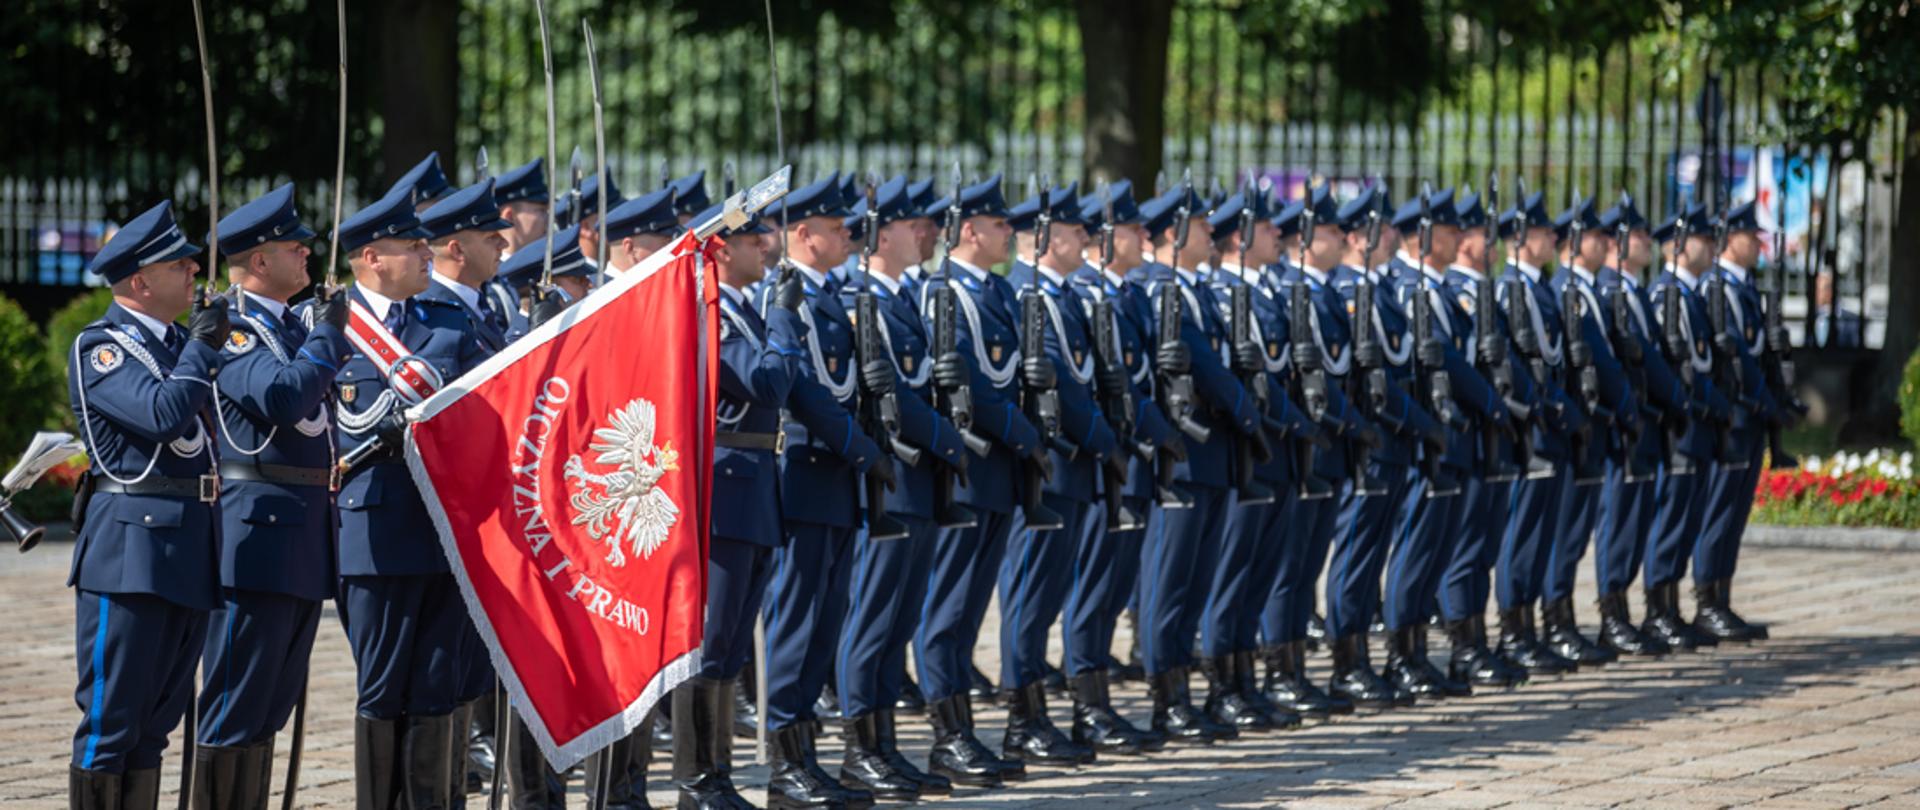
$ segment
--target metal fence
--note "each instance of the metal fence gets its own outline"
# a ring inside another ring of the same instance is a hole
[[[1200,183],[1227,183],[1248,167],[1274,178],[1288,197],[1309,177],[1332,177],[1351,190],[1376,175],[1402,198],[1424,182],[1482,187],[1490,169],[1526,182],[1560,208],[1575,188],[1608,201],[1624,189],[1655,215],[1672,210],[1679,199],[1761,198],[1782,214],[1790,238],[1786,264],[1798,280],[1787,302],[1790,317],[1805,313],[1817,270],[1836,273],[1837,305],[1863,312],[1876,324],[1883,315],[1902,120],[1889,119],[1863,142],[1813,145],[1769,142],[1777,114],[1761,69],[1725,70],[1710,58],[1646,36],[1599,53],[1553,49],[1522,62],[1508,35],[1483,22],[1440,12],[1438,69],[1456,78],[1449,96],[1387,103],[1339,86],[1328,63],[1298,57],[1305,32],[1259,21],[1259,5],[1237,0],[1176,0],[1169,43],[1163,162],[1174,173],[1190,167]],[[1019,190],[1032,172],[1083,180],[1086,72],[1110,70],[1119,53],[1084,63],[1073,5],[1016,0],[959,4],[903,0],[889,19],[777,18],[787,160],[805,178],[839,169],[940,176],[957,160],[970,177],[1003,170]],[[627,193],[658,186],[662,176],[734,163],[744,183],[777,165],[765,31],[756,24],[719,29],[683,7],[645,0],[617,5],[618,15],[593,0],[551,2],[561,163],[575,145],[592,155],[591,102],[579,21],[594,24],[605,86],[610,172]],[[56,163],[15,156],[0,183],[0,290],[85,284],[81,268],[111,226],[159,191],[171,193],[185,212],[205,211],[196,154],[129,155],[103,149],[56,175],[34,169]],[[471,155],[486,145],[495,171],[546,153],[539,27],[531,4],[517,0],[461,0],[456,23],[460,73],[455,154],[441,157],[456,181],[472,179]],[[332,161],[319,160],[308,177],[224,179],[223,198],[240,201],[288,178],[299,182],[303,212],[325,212]],[[352,166],[347,192],[352,206],[383,172]],[[72,144],[28,142],[28,149],[72,149]]]

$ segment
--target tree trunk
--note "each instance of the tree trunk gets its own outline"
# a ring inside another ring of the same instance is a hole
[[[1846,426],[1844,435],[1864,435],[1884,439],[1898,436],[1899,408],[1897,398],[1904,366],[1920,341],[1920,323],[1915,320],[1920,311],[1920,114],[1920,110],[1909,110],[1903,144],[1900,191],[1896,206],[1891,240],[1887,316],[1885,339],[1874,373],[1870,397],[1859,414]]]
[[[451,170],[462,161],[454,154],[459,66],[457,44],[458,0],[384,0],[380,5],[378,42],[380,110],[383,126],[381,153],[385,183],[393,182],[431,151],[440,151],[442,166],[453,180],[458,176]]]
[[[1165,133],[1164,111],[1173,0],[1077,0],[1082,50],[1086,114],[1085,147],[1086,177],[1131,178],[1139,198],[1151,192],[1151,181],[1161,168]]]

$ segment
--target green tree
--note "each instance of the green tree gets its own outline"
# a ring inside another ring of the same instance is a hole
[[[43,366],[48,369],[58,396],[50,408],[51,419],[44,418],[35,424],[59,424],[70,430],[76,426],[66,403],[66,381],[73,344],[85,326],[102,317],[113,300],[111,290],[104,288],[97,288],[86,294],[75,298],[49,317],[45,344],[36,346],[36,352],[43,358]]]
[[[12,459],[35,431],[47,425],[54,416],[57,403],[63,401],[65,389],[50,362],[40,331],[12,299],[0,294],[0,459]]]

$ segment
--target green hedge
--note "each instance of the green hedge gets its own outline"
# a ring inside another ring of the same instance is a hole
[[[42,332],[14,301],[0,294],[0,461],[10,468],[36,431],[61,422],[67,398],[62,371],[55,370]],[[15,503],[24,513],[37,521],[64,517],[71,494],[59,486],[41,485],[18,496]]]
[[[45,345],[39,350],[47,360],[47,365],[60,383],[59,401],[52,424],[66,430],[77,428],[66,400],[65,381],[73,344],[85,326],[102,317],[113,300],[110,289],[98,288],[87,294],[75,298],[54,313],[48,321]]]

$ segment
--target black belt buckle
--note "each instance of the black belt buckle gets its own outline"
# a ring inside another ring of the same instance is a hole
[[[220,479],[217,473],[202,474],[198,479],[198,498],[200,502],[211,504],[216,503],[219,497],[220,489]]]

